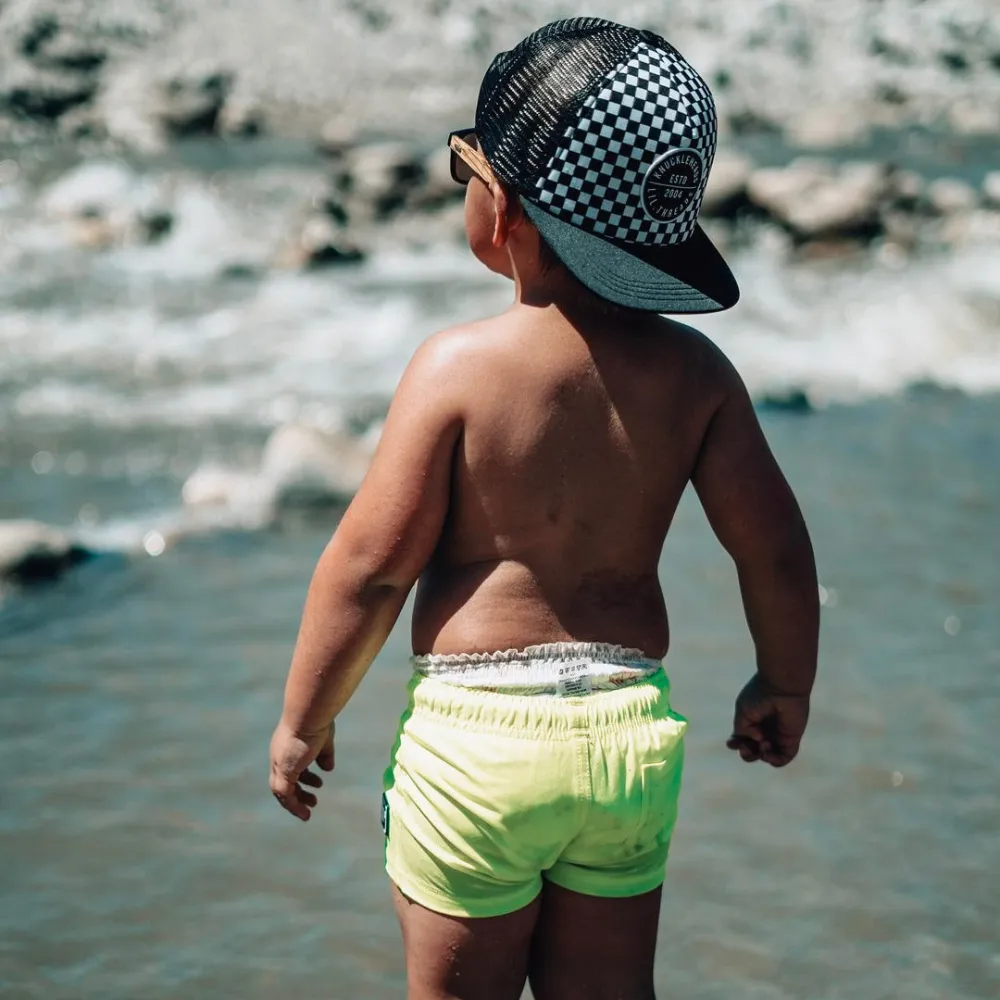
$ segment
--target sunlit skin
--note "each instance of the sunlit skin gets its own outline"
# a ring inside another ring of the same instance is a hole
[[[817,655],[818,589],[810,540],[796,501],[768,448],[742,380],[717,348],[692,328],[659,316],[618,309],[588,293],[563,267],[544,268],[538,235],[513,192],[489,174],[469,182],[464,215],[470,248],[483,265],[514,280],[514,301],[503,314],[440,332],[420,346],[399,384],[370,471],[319,561],[308,595],[286,688],[284,711],[271,742],[271,789],[283,808],[303,821],[310,818],[322,780],[310,766],[333,769],[333,721],[349,701],[419,579],[411,630],[414,653],[452,653],[506,649],[558,641],[601,641],[664,657],[669,645],[668,619],[657,575],[662,546],[684,488],[692,482],[714,532],[735,562],[758,669],[738,697],[729,747],[745,759],[782,767],[796,756],[807,721]],[[536,997],[649,997],[659,891],[628,899],[595,899],[549,885],[524,911],[483,921],[441,916],[395,894],[407,953],[410,997],[518,998],[530,960]],[[464,992],[451,992],[461,971]]]

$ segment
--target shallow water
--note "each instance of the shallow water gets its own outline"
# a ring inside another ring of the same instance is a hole
[[[338,512],[282,513],[266,531],[216,530],[239,517],[208,519],[180,504],[183,481],[205,465],[254,470],[269,432],[289,420],[358,429],[380,414],[414,346],[436,327],[504,308],[510,291],[455,247],[381,253],[361,268],[307,275],[273,266],[324,178],[314,158],[282,146],[246,163],[214,149],[134,170],[117,163],[124,204],[158,198],[176,214],[175,228],[162,244],[91,250],[74,246],[71,224],[44,208],[63,163],[42,164],[0,187],[0,519],[32,517],[73,531],[106,551],[49,588],[0,591],[0,750],[7,765],[0,777],[0,996],[32,998],[272,997],[289,993],[375,1000],[403,995],[402,955],[381,866],[380,784],[407,678],[405,620],[395,632],[338,727],[338,768],[314,821],[304,828],[278,811],[266,788],[266,751],[308,578]],[[905,262],[880,255],[835,265],[792,266],[765,240],[735,261],[745,292],[740,309],[700,324],[729,352],[758,399],[797,392],[821,409],[764,409],[765,428],[803,503],[816,542],[825,600],[821,675],[804,754],[786,773],[745,766],[724,749],[733,698],[753,668],[734,575],[690,496],[683,503],[661,564],[675,639],[669,662],[678,709],[691,719],[687,780],[664,906],[656,982],[663,998],[987,1000],[1000,994],[999,763],[992,746],[1000,705],[1000,626],[996,612],[1000,510],[1000,288],[996,245],[968,245],[951,254]],[[147,531],[162,531],[170,543],[159,557],[141,555]]]
[[[753,667],[733,573],[690,496],[683,504],[661,565],[675,636],[669,660],[677,707],[690,718],[689,766],[662,917],[656,981],[662,997],[987,1000],[1000,994],[1000,840],[1000,760],[993,751],[1000,700],[1000,627],[996,612],[1000,507],[999,399],[924,389],[889,400],[807,414],[764,411],[765,428],[802,501],[815,538],[825,596],[821,673],[811,728],[800,760],[784,773],[743,765],[723,748],[733,697]],[[7,595],[0,607],[0,753],[0,994],[9,998],[260,997],[294,994],[378,999],[403,996],[401,950],[381,867],[380,778],[404,694],[406,629],[398,627],[339,725],[337,770],[313,822],[302,827],[277,810],[266,787],[266,751],[308,576],[337,515],[286,517],[274,530],[190,538],[156,558],[100,557],[51,587]],[[95,460],[71,477],[62,466],[43,477],[29,471],[24,443],[4,468],[3,515],[37,510],[65,522],[83,502],[114,503],[123,515],[175,501],[183,468],[142,470]],[[122,455],[197,448],[161,429],[97,443],[81,430],[75,446]]]

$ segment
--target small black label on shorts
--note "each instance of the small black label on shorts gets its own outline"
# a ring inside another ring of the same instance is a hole
[[[390,812],[389,805],[386,793],[383,793],[381,801],[381,827],[386,840],[389,836],[390,820]]]

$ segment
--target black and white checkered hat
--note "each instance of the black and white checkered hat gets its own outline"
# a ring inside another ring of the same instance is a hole
[[[582,283],[603,298],[627,307],[658,312],[692,313],[724,310],[737,302],[740,293],[730,270],[697,223],[717,139],[717,116],[711,92],[702,78],[671,45],[658,35],[593,17],[556,21],[536,31],[511,50],[497,56],[484,77],[477,108],[476,131],[481,148],[499,178],[517,190],[528,215],[559,258]]]

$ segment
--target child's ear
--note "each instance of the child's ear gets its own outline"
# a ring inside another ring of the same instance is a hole
[[[506,185],[497,180],[491,189],[494,201],[495,217],[495,224],[492,242],[494,247],[498,249],[506,245],[511,232],[517,229],[523,224],[525,217],[522,205],[516,193]]]

